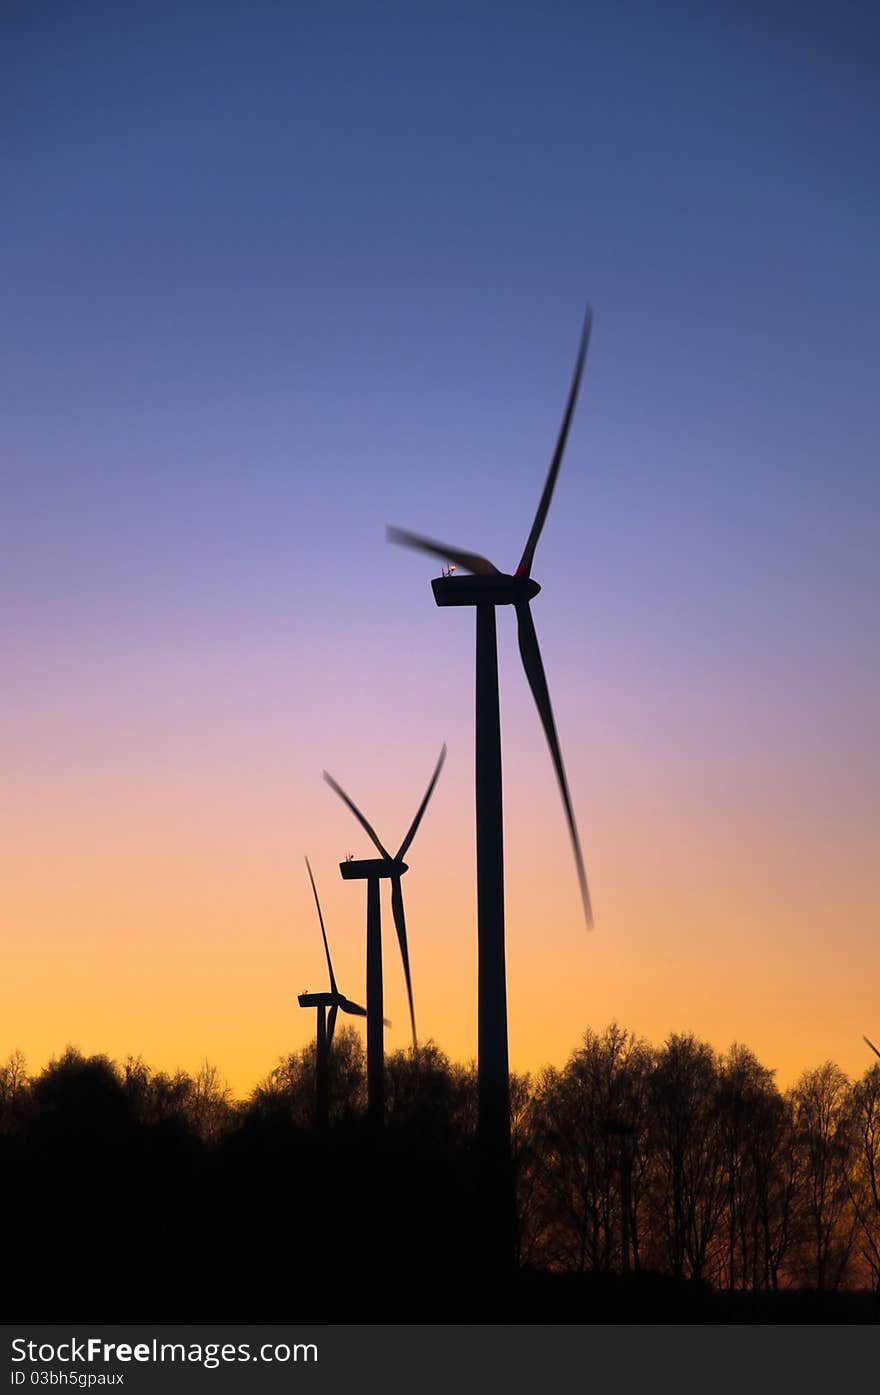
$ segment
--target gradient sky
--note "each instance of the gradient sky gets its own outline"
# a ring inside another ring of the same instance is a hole
[[[520,1070],[563,1061],[585,1028],[616,1019],[652,1040],[691,1028],[720,1048],[744,1040],[784,1083],[829,1056],[854,1074],[871,1063],[860,1033],[880,1036],[880,671],[877,600],[880,137],[876,8],[866,4],[542,4],[62,3],[7,0],[0,25],[2,397],[2,739],[0,1058],[19,1045],[36,1069],[67,1044],[194,1070],[208,1056],[242,1093],[315,1030],[294,995],[326,974],[302,854],[314,864],[342,989],[363,996],[364,888],[341,883],[337,860],[371,849],[320,776],[326,765],[395,847],[406,830],[444,738],[450,758],[411,854],[406,891],[419,1030],[460,1060],[476,1053],[472,613],[434,608],[431,560],[385,545],[386,521],[424,530],[514,567],[531,523],[561,417],[586,299],[595,321],[581,398],[534,572],[543,589],[534,606],[591,882],[597,929],[585,934],[560,798],[516,650],[512,615],[499,613],[504,758],[511,1061]],[[390,1047],[407,1044],[404,983],[388,916],[385,967]]]

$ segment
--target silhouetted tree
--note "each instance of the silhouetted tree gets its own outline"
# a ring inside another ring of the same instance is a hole
[[[312,1042],[300,1051],[284,1058],[255,1089],[248,1104],[248,1109],[266,1114],[282,1111],[303,1130],[309,1130],[314,1122],[315,1093],[316,1044]],[[364,1047],[356,1030],[346,1026],[336,1026],[329,1058],[329,1110],[331,1122],[350,1122],[361,1114],[366,1104],[366,1064]]]
[[[231,1091],[227,1083],[223,1081],[216,1067],[205,1060],[193,1080],[188,1102],[189,1115],[195,1132],[206,1142],[216,1142],[233,1123],[236,1114],[231,1102]]]
[[[671,1035],[658,1055],[650,1078],[651,1118],[650,1147],[655,1168],[652,1204],[660,1235],[664,1237],[668,1263],[674,1277],[704,1278],[708,1254],[724,1208],[723,1151],[719,1126],[718,1064],[712,1049],[691,1035]]]
[[[8,1131],[14,1127],[29,1086],[29,1081],[24,1054],[16,1048],[10,1054],[5,1063],[0,1068],[0,1131]]]
[[[755,1284],[774,1291],[779,1288],[780,1278],[795,1239],[796,1206],[800,1182],[799,1157],[796,1142],[794,1112],[791,1099],[774,1091],[767,1094],[757,1109],[754,1128],[749,1143],[749,1154],[755,1189],[754,1202],[758,1217],[761,1257],[760,1277]]]
[[[88,1148],[94,1141],[122,1128],[131,1116],[130,1104],[114,1065],[104,1054],[86,1058],[75,1048],[69,1047],[58,1060],[53,1060],[40,1075],[33,1080],[30,1091],[30,1111],[35,1122],[42,1128],[54,1131],[68,1130],[79,1137],[84,1147]]]
[[[880,1064],[875,1063],[852,1088],[851,1099],[853,1138],[853,1157],[850,1180],[851,1198],[860,1229],[862,1257],[867,1265],[875,1287],[880,1295]]]
[[[398,1050],[385,1058],[386,1121],[390,1127],[405,1127],[417,1130],[423,1139],[432,1138],[436,1145],[462,1141],[466,1134],[469,1112],[468,1093],[473,1087],[466,1072],[453,1066],[432,1040],[411,1049]]]
[[[516,1213],[516,1263],[520,1266],[533,1264],[538,1259],[541,1240],[541,1218],[543,1173],[541,1147],[543,1130],[541,1113],[528,1075],[510,1075],[511,1151],[515,1181]]]
[[[654,1320],[667,1312],[700,1318],[709,1283],[726,1288],[729,1313],[759,1312],[760,1292],[807,1284],[824,1292],[867,1280],[880,1285],[880,1065],[852,1086],[833,1064],[806,1073],[785,1096],[747,1047],[735,1045],[722,1057],[691,1035],[674,1035],[657,1051],[613,1022],[600,1036],[589,1030],[562,1069],[511,1078],[511,1135],[517,1190],[519,1289],[484,1291],[476,1137],[476,1068],[454,1064],[430,1041],[386,1059],[386,1128],[367,1128],[365,1054],[359,1033],[340,1027],[331,1051],[331,1128],[314,1127],[314,1045],[283,1059],[246,1101],[236,1104],[215,1068],[206,1063],[198,1073],[153,1071],[140,1057],[116,1064],[69,1049],[30,1081],[20,1052],[0,1067],[0,1175],[9,1204],[0,1211],[0,1309],[9,1314],[69,1315],[71,1297],[106,1320],[126,1319],[133,1304],[146,1321],[233,1317],[274,1321],[295,1312],[305,1320],[581,1320],[586,1316]],[[601,1307],[613,1294],[628,1294],[633,1306]],[[837,1312],[833,1293],[814,1312]]]
[[[773,1073],[759,1063],[753,1053],[743,1046],[734,1044],[720,1063],[717,1098],[718,1121],[723,1149],[726,1198],[726,1253],[724,1259],[728,1288],[758,1288],[764,1280],[765,1243],[762,1234],[762,1205],[765,1200],[765,1175],[761,1164],[768,1154],[767,1144],[776,1142],[779,1098],[773,1080]]]
[[[628,1267],[630,1254],[638,1256],[638,1224],[646,1074],[649,1058],[645,1045],[613,1023],[600,1038],[589,1030],[563,1071],[546,1070],[539,1079],[534,1107],[537,1118],[535,1149],[542,1201],[540,1218],[547,1261],[576,1272]]]
[[[799,1194],[802,1226],[802,1272],[819,1291],[836,1288],[842,1283],[853,1246],[856,1220],[852,1206],[848,1172],[853,1156],[853,1118],[848,1079],[835,1064],[827,1062],[819,1068],[807,1071],[801,1076],[791,1093],[794,1114],[801,1183]]]

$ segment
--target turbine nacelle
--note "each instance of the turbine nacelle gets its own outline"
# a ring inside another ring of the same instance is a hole
[[[540,585],[529,576],[506,574],[498,572],[486,575],[471,575],[443,576],[432,580],[431,584],[437,606],[473,606],[483,604],[504,605],[530,601],[541,591]]]
[[[339,864],[341,876],[346,880],[358,880],[378,878],[387,879],[401,876],[409,870],[407,864],[401,860],[386,858],[376,858],[372,859],[357,859],[345,860]]]
[[[313,993],[307,991],[298,995],[298,1005],[303,1008],[321,1008],[341,1010],[351,1015],[366,1016],[366,1009],[357,1004],[340,993],[332,991]],[[385,1026],[391,1026],[390,1022],[386,1021]]]
[[[299,1006],[304,1008],[315,1007],[324,1007],[328,1008],[336,1005],[340,1005],[339,997],[330,992],[318,993],[313,993],[305,992],[298,995],[298,1002]]]

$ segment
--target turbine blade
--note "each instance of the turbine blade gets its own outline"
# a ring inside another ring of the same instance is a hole
[[[324,779],[350,809],[383,857],[391,861],[390,855],[381,843],[372,826],[350,798],[329,773],[325,770],[323,774]]]
[[[355,1015],[361,1017],[366,1017],[367,1013],[366,1009],[350,1000],[343,998],[340,1001],[340,1006],[343,1011],[351,1015]]]
[[[337,987],[330,955],[329,946],[314,878],[308,857],[305,859],[316,905],[328,966],[330,980],[331,992],[337,993]]]
[[[517,600],[515,604],[517,613],[519,646],[524,668],[541,720],[550,750],[568,822],[577,869],[587,927],[592,929],[593,921],[585,868],[554,721],[545,673],[529,604],[526,600]]]
[[[863,1039],[866,1043],[877,1056],[880,1057],[880,1051],[867,1036],[863,1036]]]
[[[516,575],[530,576],[536,547],[545,522],[562,458],[578,393],[589,340],[592,320],[591,308],[587,306],[572,383],[558,439],[536,515]]]
[[[411,1021],[413,1044],[415,1049],[417,1042],[414,1009],[408,950],[405,918],[400,875],[394,875],[391,879],[391,889],[392,911],[398,938],[406,983]]]
[[[444,743],[432,776],[422,801],[410,827],[396,855],[396,860],[401,860],[412,843],[445,761],[447,750],[446,744]]]
[[[386,540],[434,555],[448,562],[452,562],[470,572],[480,575],[498,574],[498,570],[490,561],[480,555],[460,550],[392,525],[386,525]]]
[[[327,1050],[329,1051],[332,1041],[338,1013],[338,1004],[334,1003],[329,1012],[327,1023]]]

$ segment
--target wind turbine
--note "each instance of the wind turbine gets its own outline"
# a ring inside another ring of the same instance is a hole
[[[316,1121],[320,1130],[326,1128],[329,1121],[329,1058],[337,1017],[340,1010],[354,1016],[367,1017],[366,1009],[347,998],[339,992],[333,969],[325,927],[315,882],[308,857],[305,858],[317,910],[330,979],[330,991],[323,993],[301,993],[297,999],[301,1008],[315,1008],[317,1017],[316,1062]]]
[[[591,310],[587,307],[572,381],[559,434],[540,502],[516,572],[503,574],[487,558],[393,526],[386,528],[388,540],[437,556],[471,575],[451,575],[453,567],[431,583],[437,606],[473,606],[476,610],[476,839],[477,843],[479,1132],[484,1166],[485,1206],[494,1213],[486,1222],[497,1230],[496,1242],[511,1253],[514,1221],[513,1177],[510,1156],[509,1089],[503,883],[502,777],[495,607],[512,604],[517,616],[519,649],[525,673],[546,735],[568,823],[587,927],[592,927],[592,912],[583,858],[530,604],[541,588],[531,575],[535,551],[546,519],[576,403],[591,330]]]
[[[347,794],[328,772],[324,771],[324,779],[353,813],[381,855],[377,858],[362,860],[349,859],[340,863],[340,872],[344,880],[367,880],[367,950],[366,954],[368,1115],[374,1124],[381,1125],[384,1115],[384,1056],[380,881],[388,878],[391,882],[391,903],[406,983],[414,1048],[416,1044],[416,1029],[405,917],[401,881],[409,866],[402,859],[412,843],[432,794],[446,757],[445,742],[424,796],[413,820],[396,854],[392,856],[380,841],[373,827]]]
[[[873,1043],[870,1039],[863,1035],[863,1039],[865,1042],[878,1057],[880,1057],[880,1051]]]

